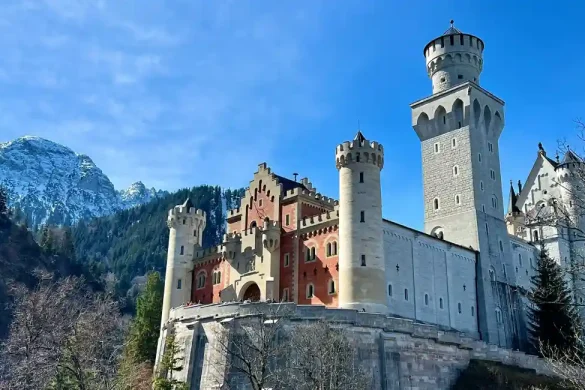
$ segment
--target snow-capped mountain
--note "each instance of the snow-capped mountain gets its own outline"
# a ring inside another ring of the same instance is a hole
[[[118,193],[124,208],[130,208],[138,206],[142,204],[147,203],[154,199],[159,198],[167,194],[167,191],[157,190],[154,188],[147,189],[145,185],[140,181],[138,181],[130,185],[129,189],[117,191]]]
[[[72,224],[79,220],[111,214],[122,209],[137,206],[165,193],[153,189],[147,190],[141,182],[134,183],[128,190],[116,191],[110,180],[93,162],[88,156],[76,153],[67,147],[39,137],[25,136],[12,141],[0,144],[0,184],[6,188],[9,198],[9,206],[17,209],[24,213],[29,224],[34,227],[43,224]]]

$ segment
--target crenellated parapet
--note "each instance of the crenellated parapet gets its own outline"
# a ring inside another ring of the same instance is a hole
[[[223,256],[227,259],[233,260],[238,252],[240,251],[241,245],[241,235],[238,233],[230,233],[224,234],[223,241]]]
[[[300,229],[303,230],[308,229],[312,229],[321,225],[328,222],[335,222],[339,220],[339,212],[338,208],[333,211],[328,211],[319,215],[312,216],[303,218],[300,223]]]
[[[188,200],[182,205],[178,205],[168,211],[167,226],[170,228],[178,228],[182,226],[193,228],[193,227],[201,229],[203,231],[206,225],[206,212],[200,209],[195,209],[190,201]]]
[[[286,191],[283,198],[285,200],[291,199],[295,197],[301,196],[306,197],[319,202],[320,203],[327,206],[334,206],[338,204],[338,201],[332,198],[327,197],[317,192],[313,192],[300,188],[295,188],[290,190]]]
[[[377,166],[382,170],[384,163],[384,152],[383,145],[375,141],[369,141],[363,138],[357,138],[352,141],[346,141],[336,147],[336,165],[337,169],[344,167],[351,163],[355,163],[372,164]]]

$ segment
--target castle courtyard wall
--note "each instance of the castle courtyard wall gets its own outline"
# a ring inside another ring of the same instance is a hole
[[[357,359],[370,373],[373,380],[372,390],[433,389],[449,389],[472,359],[492,361],[531,370],[538,374],[551,375],[545,363],[537,357],[487,344],[477,339],[476,335],[456,331],[445,327],[427,324],[407,319],[360,312],[343,309],[331,309],[314,305],[297,305],[290,303],[281,305],[278,311],[291,313],[286,330],[293,332],[298,324],[325,319],[334,326],[343,328],[357,349]],[[228,330],[233,321],[246,321],[247,317],[266,311],[274,314],[276,304],[258,303],[254,304],[223,304],[174,309],[171,313],[171,323],[164,333],[174,332],[183,351],[183,364],[186,369],[175,373],[175,378],[189,383],[190,389],[217,389],[221,377],[218,373],[223,371],[222,364],[225,360],[215,345],[218,335]],[[238,389],[246,388],[242,383]]]

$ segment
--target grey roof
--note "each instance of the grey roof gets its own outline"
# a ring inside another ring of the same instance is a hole
[[[573,151],[569,150],[568,150],[565,154],[562,161],[562,164],[570,163],[575,162],[580,162],[582,161],[580,157],[576,155]]]
[[[452,25],[442,34],[444,36],[456,34],[463,34],[463,33]]]
[[[517,195],[515,192],[512,181],[510,181],[510,190],[509,199],[508,212],[509,214],[513,214],[520,213],[521,211],[517,206]]]
[[[305,190],[309,190],[301,183],[284,177],[283,176],[275,175],[276,178],[279,183],[282,184],[282,188],[284,192],[288,191],[295,188],[301,188]]]
[[[188,211],[190,208],[194,208],[194,206],[192,202],[189,197],[188,197],[185,202],[184,202],[182,206],[186,208]]]
[[[361,130],[358,130],[358,131],[355,137],[354,136],[354,140],[359,142],[361,146],[366,140],[366,139]]]

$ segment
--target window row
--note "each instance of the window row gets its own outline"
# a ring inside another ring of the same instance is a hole
[[[424,304],[429,307],[430,300],[429,295],[425,293],[424,296]],[[392,284],[388,284],[388,295],[389,297],[393,297],[393,289]],[[404,290],[404,299],[405,301],[409,301],[409,291],[406,287]],[[444,302],[442,297],[439,297],[439,307],[440,309],[444,309]],[[457,304],[458,308],[458,313],[462,315],[462,305],[463,304],[459,303]],[[475,307],[471,305],[471,316],[475,316]]]
[[[314,284],[310,283],[306,285],[306,298],[309,299],[313,298],[315,295],[315,288]],[[337,293],[335,280],[331,279],[328,282],[328,293],[329,295],[333,295]]]
[[[337,241],[331,241],[326,244],[326,256],[329,257],[338,255],[338,245]],[[305,262],[312,262],[316,260],[316,246],[306,247],[305,254]],[[285,266],[288,266],[289,262],[289,256],[288,252],[285,256]]]
[[[436,211],[440,210],[441,208],[441,204],[440,197],[439,199],[438,197],[433,200],[433,210]],[[460,194],[456,194],[455,197],[455,204],[459,206],[462,204],[462,198]]]

